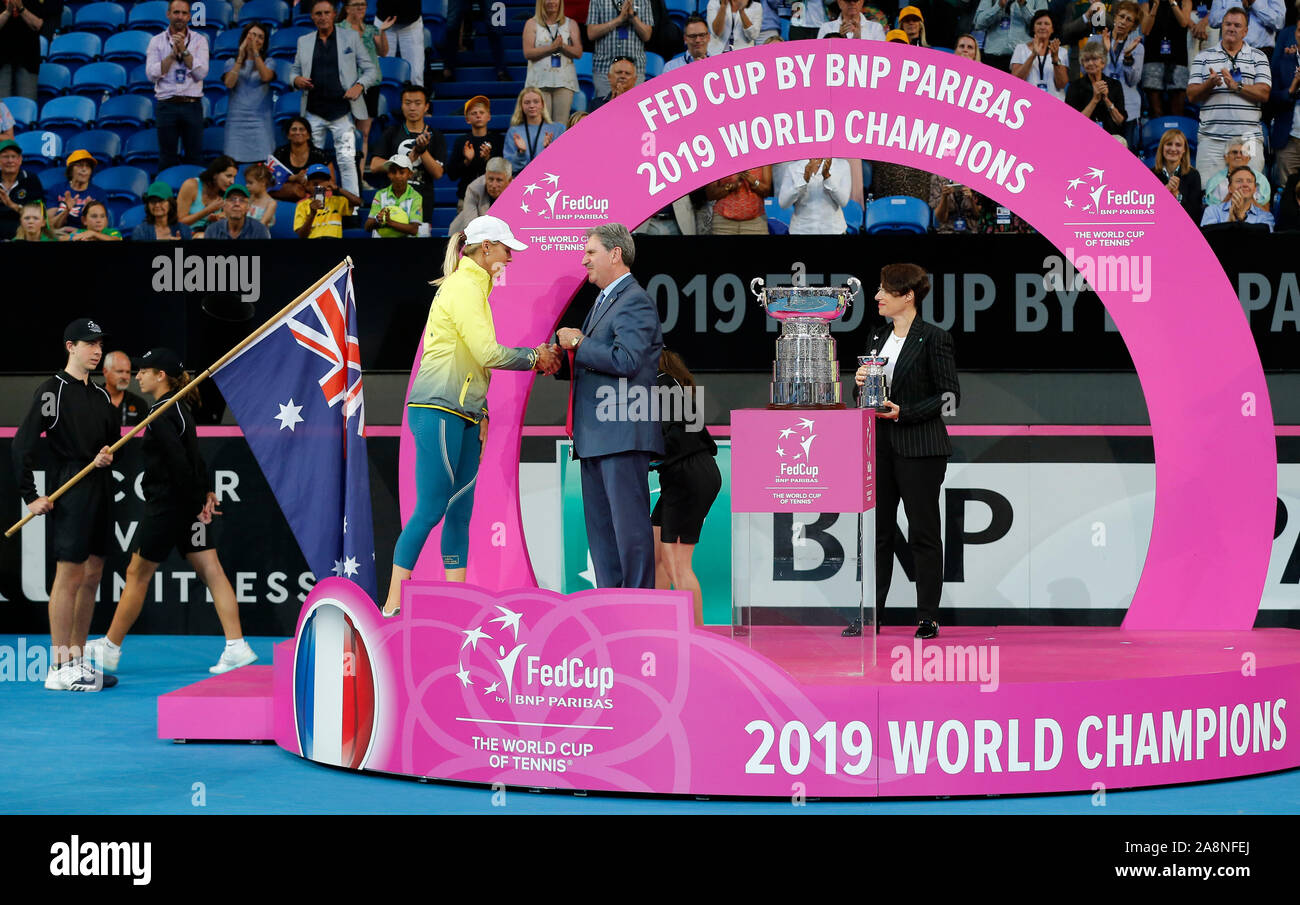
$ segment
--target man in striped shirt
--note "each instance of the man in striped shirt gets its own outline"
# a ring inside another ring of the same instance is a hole
[[[1223,15],[1220,43],[1201,52],[1194,60],[1187,90],[1187,100],[1201,105],[1196,166],[1205,181],[1215,173],[1229,143],[1235,140],[1256,141],[1258,153],[1251,156],[1263,157],[1263,132],[1260,124],[1262,107],[1271,89],[1270,59],[1244,42],[1248,19],[1243,9],[1235,6]]]

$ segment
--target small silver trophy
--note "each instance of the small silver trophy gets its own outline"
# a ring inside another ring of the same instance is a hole
[[[769,315],[782,323],[781,333],[776,342],[777,354],[773,367],[769,408],[844,408],[835,341],[830,334],[830,323],[842,316],[861,287],[860,281],[851,276],[844,287],[784,287],[764,288],[764,279],[757,277],[751,281],[750,288]]]
[[[867,367],[867,373],[859,394],[859,408],[869,408],[879,412],[890,411],[886,403],[888,396],[888,390],[884,368],[888,362],[887,357],[867,355],[857,357],[859,367]]]

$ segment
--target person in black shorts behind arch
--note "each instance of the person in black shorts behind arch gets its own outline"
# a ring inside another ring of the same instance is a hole
[[[38,386],[30,408],[13,439],[12,454],[20,495],[33,515],[51,514],[52,549],[57,565],[49,596],[51,659],[45,685],[48,690],[97,691],[116,684],[114,677],[105,677],[90,666],[83,653],[111,536],[112,477],[107,469],[113,458],[108,448],[120,435],[120,417],[104,389],[88,379],[101,361],[103,330],[92,320],[82,318],[68,324],[63,337],[68,361],[65,368]],[[42,432],[58,465],[46,474],[45,493],[37,493],[32,457]],[[97,467],[54,503],[47,495],[92,462]]]
[[[227,640],[222,655],[210,672],[220,674],[249,664],[258,659],[242,635],[237,599],[214,550],[209,532],[213,515],[218,513],[215,494],[208,490],[208,472],[197,445],[194,420],[183,400],[162,413],[147,428],[143,444],[145,515],[140,524],[122,592],[107,636],[87,643],[87,655],[110,671],[118,668],[124,638],[138,617],[155,570],[174,547],[184,556],[210,591]],[[140,358],[137,380],[143,392],[155,399],[151,413],[188,384],[190,379],[175,351],[157,347]]]
[[[692,558],[706,517],[721,488],[721,475],[716,463],[717,445],[703,424],[703,405],[693,377],[679,356],[665,348],[661,351],[657,386],[668,391],[660,407],[666,454],[660,462],[650,464],[660,474],[660,495],[651,515],[655,544],[656,589],[690,590],[694,597],[694,622],[703,626],[702,589],[692,567]],[[692,407],[673,410],[665,407],[666,401],[679,394],[683,401],[690,401]],[[690,425],[685,421],[688,412],[699,421]]]

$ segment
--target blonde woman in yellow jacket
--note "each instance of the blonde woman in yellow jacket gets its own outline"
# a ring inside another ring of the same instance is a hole
[[[546,342],[534,348],[508,347],[497,344],[489,301],[494,275],[509,265],[512,250],[521,251],[528,246],[514,238],[507,224],[494,216],[480,216],[450,238],[438,290],[428,313],[419,368],[407,401],[408,422],[416,443],[417,505],[397,541],[384,616],[394,615],[399,611],[401,583],[409,578],[431,530],[445,518],[441,541],[445,578],[450,581],[464,581],[475,478],[487,432],[486,400],[490,369],[557,371],[560,360]]]

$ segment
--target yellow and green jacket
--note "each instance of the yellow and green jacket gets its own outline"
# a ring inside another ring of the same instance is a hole
[[[492,285],[491,275],[469,257],[462,257],[456,271],[442,283],[431,305],[424,333],[420,365],[407,401],[408,406],[432,408],[450,412],[476,423],[486,414],[486,399],[490,378],[489,369],[530,370],[536,361],[536,350],[503,346],[497,343],[492,315],[488,301]]]

